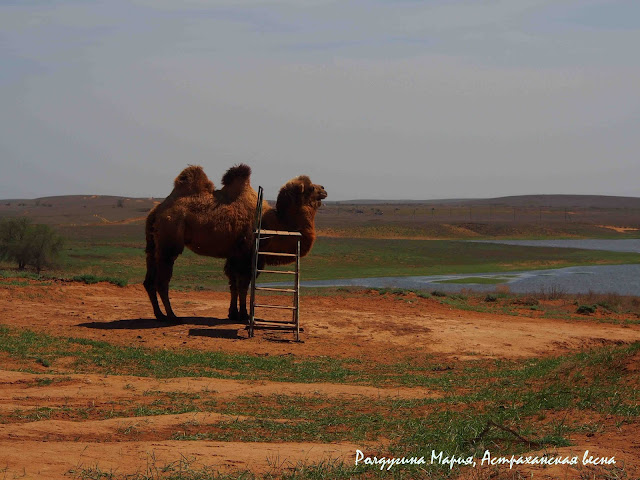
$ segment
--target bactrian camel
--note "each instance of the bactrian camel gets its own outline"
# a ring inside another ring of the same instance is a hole
[[[251,168],[241,163],[229,169],[222,178],[222,188],[216,190],[200,166],[190,166],[183,170],[175,180],[173,192],[149,213],[146,222],[146,250],[147,272],[144,285],[152,304],[155,317],[159,320],[179,321],[171,308],[169,297],[169,285],[172,275],[174,262],[186,247],[198,254],[226,259],[224,271],[229,280],[231,299],[228,315],[230,319],[244,321],[248,319],[246,299],[251,276],[251,254],[253,246],[253,231],[257,201],[257,194],[250,184]],[[298,176],[285,184],[279,192],[275,209],[263,201],[263,218],[262,225],[264,229],[297,231],[301,233],[301,256],[307,255],[315,240],[315,215],[327,193],[323,187],[312,183],[308,176]],[[295,240],[290,237],[272,237],[265,240],[261,249],[286,253],[295,253]],[[285,264],[291,262],[291,257],[269,256],[266,264]],[[157,298],[159,294],[167,315],[162,313]],[[259,268],[264,268],[265,261],[261,256]]]

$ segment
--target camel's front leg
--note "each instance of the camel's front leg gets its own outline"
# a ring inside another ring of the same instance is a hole
[[[231,295],[231,301],[229,311],[229,318],[233,320],[238,320],[242,322],[248,322],[249,317],[246,304],[246,299],[251,277],[251,257],[233,257],[228,259],[225,265],[225,272],[229,279],[229,283]]]

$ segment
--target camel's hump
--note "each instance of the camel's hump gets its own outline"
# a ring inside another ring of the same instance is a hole
[[[228,169],[222,178],[222,182],[223,186],[229,186],[238,180],[246,181],[250,177],[251,173],[251,169],[248,165],[244,164],[238,164]]]
[[[188,193],[190,194],[202,192],[214,192],[214,185],[208,178],[201,166],[191,165],[182,171],[174,181],[174,189],[178,190],[182,193]]]

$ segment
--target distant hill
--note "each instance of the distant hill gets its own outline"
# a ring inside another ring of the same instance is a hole
[[[571,217],[577,221],[596,222],[595,217],[587,219],[584,215],[587,210],[606,216],[596,221],[604,222],[618,211],[626,215],[623,223],[635,223],[640,209],[640,198],[636,197],[586,195],[524,195],[479,199],[389,200],[370,199],[332,202],[325,202],[327,207],[321,210],[321,224],[326,224],[322,217],[331,224],[338,222],[369,221],[369,214],[377,221],[396,221],[409,219],[421,222],[458,222],[472,220],[476,222],[497,221],[508,221],[513,218],[513,209],[528,209],[537,212],[539,208],[561,211],[555,215],[564,220],[563,210],[580,210],[581,216]],[[44,197],[33,199],[10,199],[0,200],[0,217],[17,216],[27,216],[35,222],[65,226],[100,225],[142,225],[148,213],[163,198],[143,198],[100,195],[69,195]],[[518,218],[523,221],[527,220],[519,211]],[[478,212],[474,209],[470,216],[469,207],[478,207]],[[347,215],[352,209],[355,213],[353,218]],[[538,213],[530,221],[540,220]],[[546,220],[551,220],[551,216],[547,215]],[[447,207],[443,213],[441,206]],[[430,215],[437,212],[439,216]]]
[[[382,204],[395,205],[473,205],[496,205],[514,207],[536,207],[540,206],[558,208],[570,207],[589,208],[640,208],[640,197],[588,195],[570,195],[555,194],[551,195],[532,195],[510,196],[490,198],[473,198],[414,200],[387,200],[361,199],[333,202],[327,202],[339,205],[378,205]]]
[[[79,225],[142,222],[151,208],[163,199],[123,197],[100,195],[71,195],[67,196],[55,196],[32,199],[10,199],[0,200],[0,217],[11,216],[26,216],[39,223],[66,225]]]
[[[488,204],[521,207],[530,206],[543,206],[560,208],[565,207],[594,208],[640,208],[640,197],[609,196],[593,195],[561,195],[531,195],[499,197],[491,199],[479,200],[473,200],[472,204]]]

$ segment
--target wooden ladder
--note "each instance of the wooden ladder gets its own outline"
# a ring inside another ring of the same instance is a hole
[[[252,270],[250,300],[249,337],[254,337],[254,329],[266,329],[286,331],[293,331],[295,335],[295,340],[299,341],[300,328],[299,323],[300,247],[301,233],[288,231],[268,230],[262,229],[262,219],[263,187],[258,187],[258,201],[256,211],[254,235],[254,245],[252,255]],[[265,251],[260,251],[260,241],[274,236],[283,236],[296,237],[296,253],[284,253]],[[291,288],[257,287],[255,282],[259,273],[294,275],[294,283]],[[258,269],[260,255],[266,256],[295,257],[295,270]],[[256,291],[262,291],[293,294],[293,306],[275,305],[256,303]],[[255,308],[292,310],[292,321],[256,319]]]

